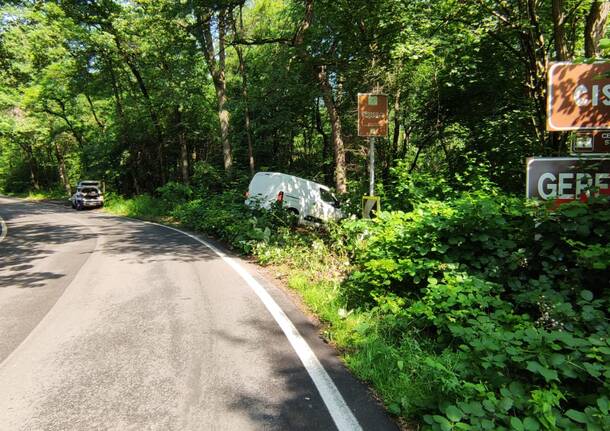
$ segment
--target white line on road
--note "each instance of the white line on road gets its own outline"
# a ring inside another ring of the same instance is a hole
[[[2,242],[5,238],[7,234],[8,230],[8,228],[4,220],[0,217],[0,242]]]
[[[238,273],[241,277],[256,294],[279,325],[303,364],[321,396],[333,420],[339,431],[354,431],[363,430],[332,380],[308,344],[288,317],[262,285],[256,281],[248,271],[241,266],[238,262],[207,242],[194,235],[172,227],[152,222],[148,222],[183,234],[206,246],[216,254],[234,270]]]

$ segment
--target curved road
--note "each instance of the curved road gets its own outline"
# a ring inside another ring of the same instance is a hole
[[[75,212],[64,207],[0,198],[0,217],[6,224],[6,236],[0,243],[0,430],[320,430],[347,429],[396,430],[395,426],[365,388],[346,371],[332,350],[319,339],[317,330],[282,291],[265,282],[250,265],[235,259],[223,258],[192,236],[153,224],[106,215],[98,211]],[[290,318],[280,326],[277,314]],[[314,357],[303,356],[303,352],[314,352]]]

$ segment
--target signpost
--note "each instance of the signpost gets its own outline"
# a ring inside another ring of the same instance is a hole
[[[369,142],[369,170],[370,174],[369,187],[369,195],[374,197],[375,165],[375,137],[383,137],[388,135],[388,99],[387,95],[370,93],[358,93],[358,136],[368,138]]]
[[[610,131],[593,131],[588,133],[578,133],[575,138],[572,144],[572,152],[576,154],[582,154],[586,155],[589,154],[610,153]]]
[[[526,197],[544,200],[555,200],[559,203],[563,203],[576,200],[585,200],[592,195],[610,195],[610,156],[608,157],[588,157],[584,158],[570,157],[532,157],[527,159],[526,182]]]
[[[548,73],[547,90],[547,131],[560,131],[610,129],[610,63],[577,64],[566,62],[558,62],[551,65]]]

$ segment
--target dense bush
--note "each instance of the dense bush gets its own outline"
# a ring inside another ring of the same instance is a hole
[[[395,354],[419,339],[426,348],[417,355],[419,373],[436,371],[437,390],[421,391],[419,400],[414,396],[392,400],[394,411],[409,415],[427,413],[425,420],[434,429],[609,429],[608,400],[610,393],[609,287],[610,207],[607,202],[574,203],[550,212],[513,198],[476,193],[467,193],[444,202],[430,201],[417,205],[412,212],[384,212],[374,221],[348,221],[337,235],[338,242],[351,254],[354,270],[343,285],[343,293],[350,306],[369,309],[378,314],[380,325],[377,330],[394,354],[397,376],[413,373],[412,358],[401,358]]]
[[[245,206],[243,196],[238,192],[227,191],[220,194],[210,195],[186,202],[175,207],[171,213],[172,216],[186,226],[205,232],[227,242],[234,248],[243,253],[251,253],[256,243],[269,241],[276,233],[279,228],[288,226],[292,223],[291,216],[280,208],[273,208],[269,211],[251,209]]]

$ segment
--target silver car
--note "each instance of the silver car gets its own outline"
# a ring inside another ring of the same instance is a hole
[[[94,186],[83,186],[81,187],[77,187],[77,192],[70,198],[71,202],[72,208],[79,210],[92,207],[102,207],[104,203],[103,195],[99,188]]]

